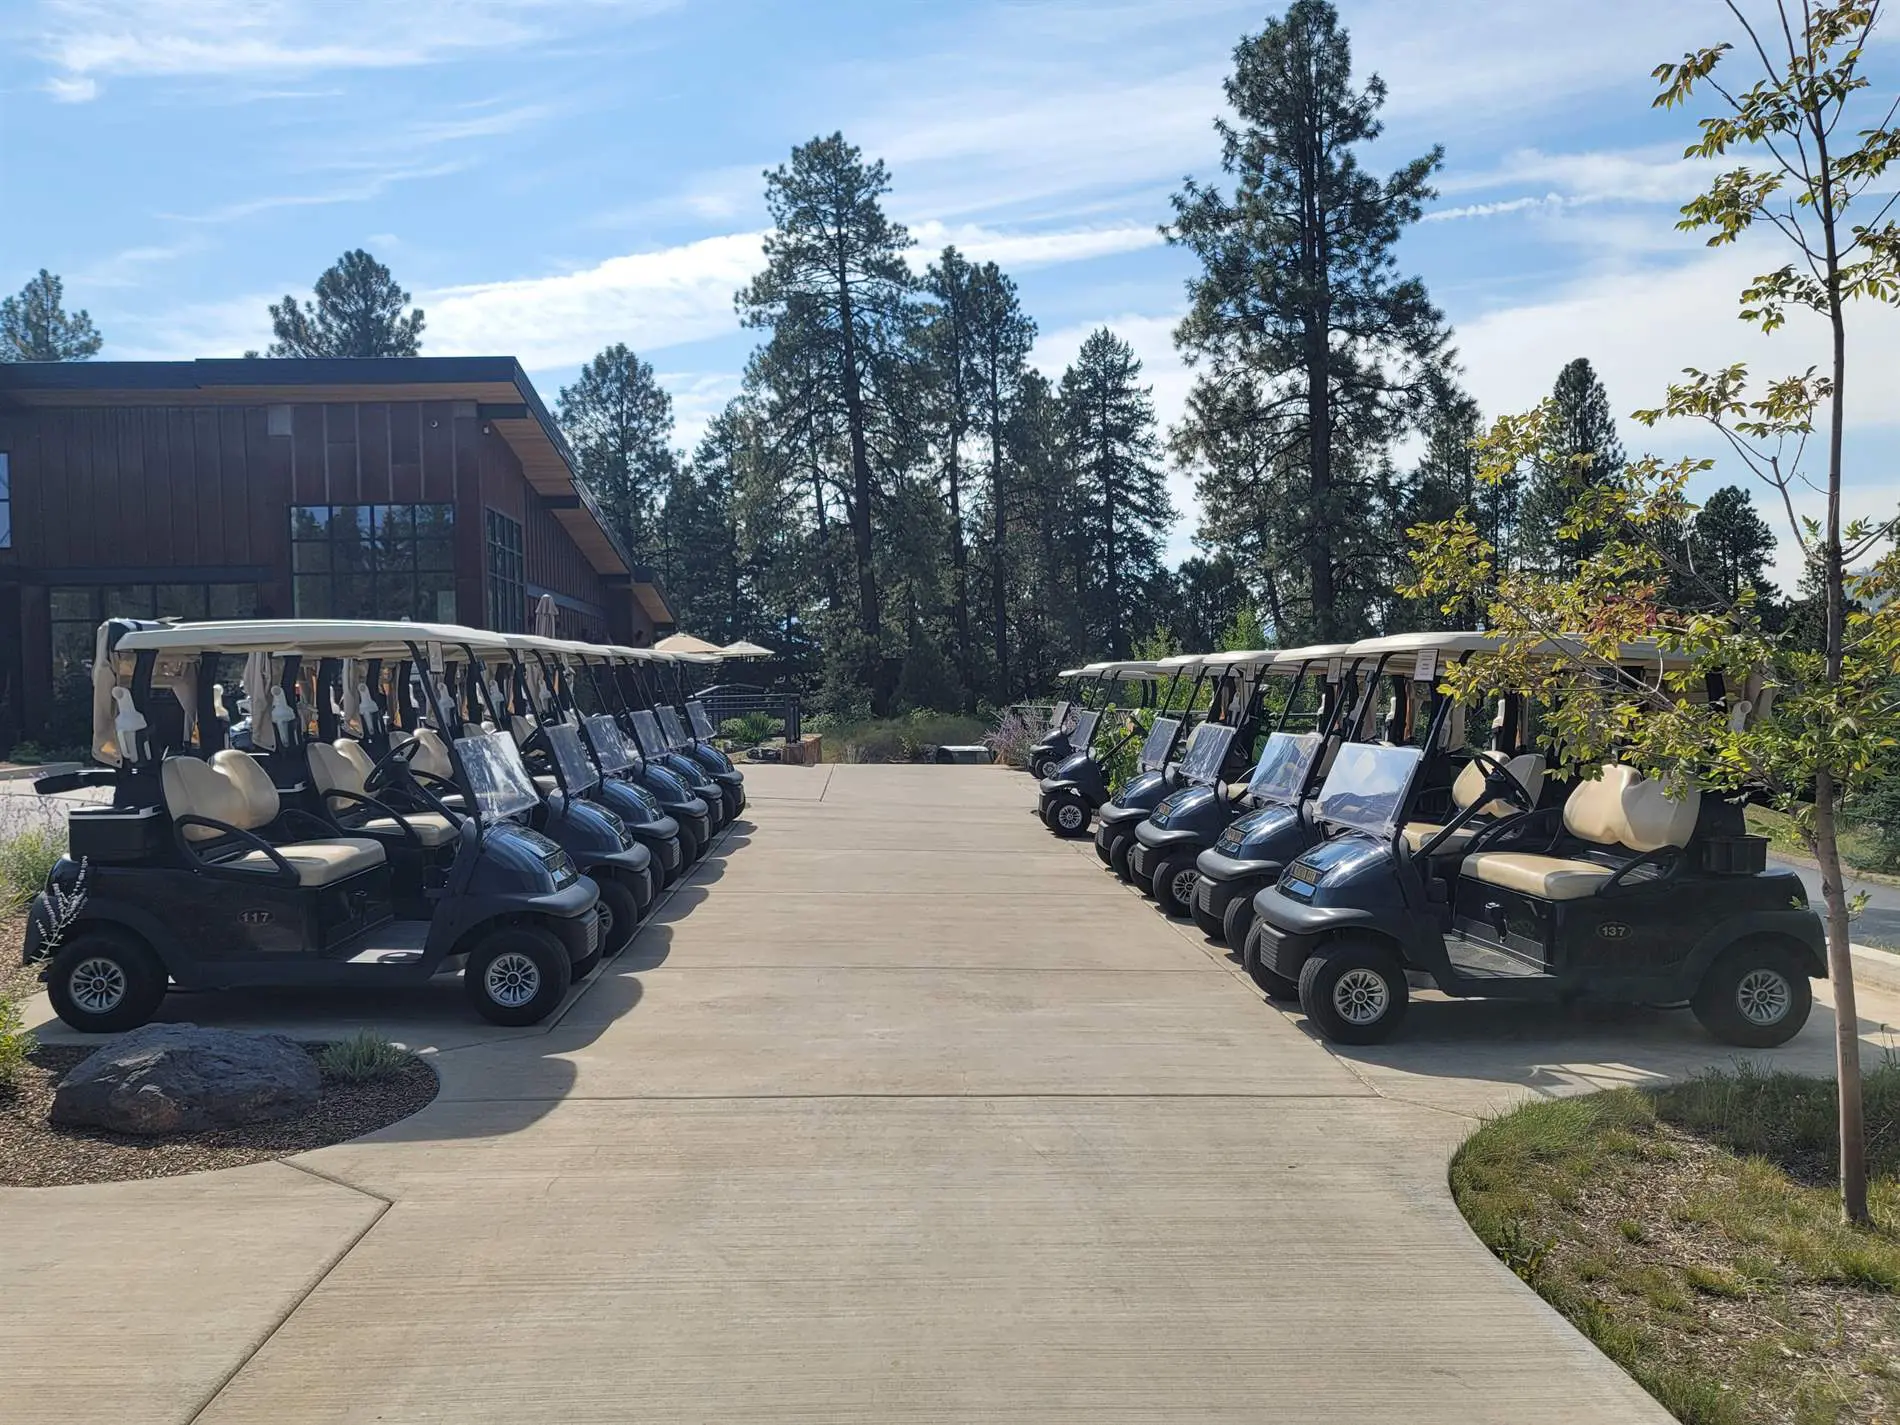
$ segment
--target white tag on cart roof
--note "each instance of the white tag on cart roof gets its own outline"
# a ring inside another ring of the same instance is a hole
[[[1417,652],[1413,680],[1420,683],[1430,683],[1435,681],[1437,668],[1437,649],[1424,649]]]

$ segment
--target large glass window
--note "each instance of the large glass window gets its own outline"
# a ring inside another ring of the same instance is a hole
[[[56,586],[49,589],[52,659],[55,678],[83,669],[93,656],[97,626],[107,618],[176,618],[192,621],[251,618],[257,613],[258,585],[248,582],[204,584],[141,584],[98,586]]]
[[[452,504],[419,505],[322,505],[291,508],[291,535],[295,614],[299,617],[455,621]]]
[[[9,456],[7,452],[0,451],[0,549],[12,548],[11,515],[11,497]]]
[[[526,628],[527,604],[522,525],[497,511],[489,508],[486,512],[487,597],[489,628],[506,632],[524,632]]]

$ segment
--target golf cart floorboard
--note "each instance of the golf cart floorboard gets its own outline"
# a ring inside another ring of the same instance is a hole
[[[391,919],[380,922],[319,955],[289,955],[238,960],[202,965],[190,979],[190,987],[212,989],[251,987],[345,987],[357,985],[421,984],[442,970],[459,965],[458,957],[449,957],[424,974],[425,946],[430,922],[407,919]]]
[[[1505,948],[1472,940],[1453,932],[1446,936],[1446,949],[1452,968],[1460,977],[1470,980],[1529,980],[1550,978],[1542,967]]]
[[[426,920],[392,919],[369,928],[336,948],[329,958],[360,966],[390,966],[415,964],[422,959],[430,926]]]

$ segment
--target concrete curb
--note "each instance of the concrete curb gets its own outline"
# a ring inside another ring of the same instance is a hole
[[[1900,993],[1900,955],[1886,950],[1858,945],[1850,945],[1856,983],[1869,985],[1891,992]]]

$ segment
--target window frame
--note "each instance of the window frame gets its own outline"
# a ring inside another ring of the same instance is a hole
[[[11,550],[13,546],[13,501],[11,487],[10,452],[0,448],[0,550]]]
[[[502,511],[484,505],[484,586],[488,627],[499,632],[526,633],[528,619],[524,524]],[[513,613],[505,616],[501,610],[505,606],[512,607]]]
[[[456,577],[454,537],[456,508],[452,502],[420,502],[294,504],[288,508],[292,607],[296,617],[407,618],[427,622],[454,622]]]

